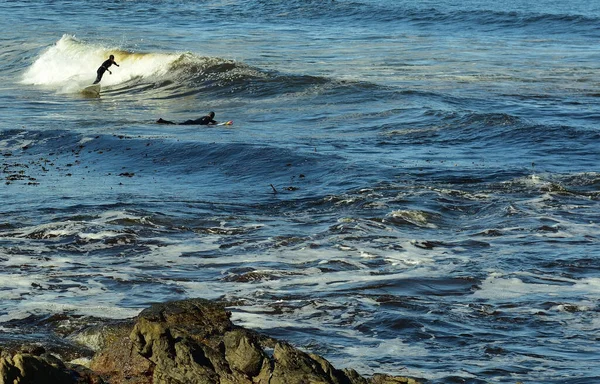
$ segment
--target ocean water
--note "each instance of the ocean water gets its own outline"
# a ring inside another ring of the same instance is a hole
[[[152,303],[198,296],[228,302],[236,323],[287,340],[304,350],[321,354],[339,368],[352,368],[367,376],[377,372],[422,377],[434,383],[600,383],[600,2],[585,0],[556,1],[422,0],[157,1],[157,0],[1,1],[0,134],[0,340],[43,337],[48,319],[58,316],[130,318]],[[97,67],[112,53],[119,65],[104,75],[100,97],[86,96],[79,91],[94,80]],[[205,127],[154,124],[158,118],[179,121],[197,118],[213,110],[218,121],[233,120],[234,125]]]

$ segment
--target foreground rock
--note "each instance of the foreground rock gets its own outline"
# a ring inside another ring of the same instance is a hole
[[[90,369],[64,364],[58,360],[29,354],[17,354],[0,358],[0,383],[51,383],[170,384],[251,384],[255,383],[274,384],[383,384],[418,383],[414,379],[379,375],[366,379],[353,370],[338,370],[322,357],[301,351],[284,342],[273,339],[234,325],[230,320],[230,314],[220,304],[200,299],[186,300],[155,305],[141,312],[134,322],[125,322],[107,327],[99,327],[82,334],[81,340],[93,340],[97,351],[89,364]]]
[[[103,384],[104,380],[99,375],[83,366],[75,364],[64,363],[53,355],[46,353],[41,349],[32,353],[24,352],[19,352],[12,354],[5,354],[0,360],[0,384],[75,384]]]

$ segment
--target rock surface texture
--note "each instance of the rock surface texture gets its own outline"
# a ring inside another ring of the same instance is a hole
[[[141,312],[137,318],[131,321],[86,330],[83,339],[93,340],[97,350],[87,367],[66,363],[42,351],[38,355],[20,352],[4,353],[0,359],[0,384],[48,383],[59,384],[83,383],[96,384],[251,384],[378,384],[420,383],[411,378],[376,375],[371,378],[364,378],[352,369],[338,370],[322,357],[300,351],[285,342],[273,339],[234,325],[230,320],[230,315],[221,304],[201,299],[191,299],[180,301],[157,304]]]

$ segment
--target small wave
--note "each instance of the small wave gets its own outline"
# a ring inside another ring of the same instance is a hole
[[[109,85],[122,83],[133,78],[167,73],[171,64],[181,55],[177,54],[145,53],[130,52],[114,47],[109,47],[83,42],[70,35],[63,35],[61,39],[52,46],[46,49],[24,73],[21,82],[25,84],[46,86],[61,88],[71,84],[82,84],[91,83],[95,78],[98,67],[110,54],[114,54],[116,62],[121,66],[113,70],[113,74],[103,77],[103,84]]]
[[[97,68],[110,54],[114,55],[119,67],[112,68],[112,74],[105,75],[102,81],[102,85],[115,86],[123,85],[133,80],[150,79],[145,81],[152,83],[157,81],[166,85],[172,83],[173,79],[185,82],[205,81],[213,79],[216,75],[226,73],[232,78],[240,66],[233,62],[218,58],[203,57],[188,53],[169,53],[149,52],[145,53],[128,51],[117,47],[109,47],[82,41],[70,35],[63,35],[60,40],[40,54],[30,67],[23,74],[22,83],[26,84],[50,87],[65,92],[78,90],[82,85],[90,83],[94,80]]]
[[[390,221],[396,224],[410,224],[414,225],[418,227],[429,228],[438,228],[435,224],[431,222],[430,218],[435,215],[423,211],[409,210],[397,210],[390,213],[389,218]]]
[[[478,142],[482,145],[485,143],[491,144],[496,143],[505,143],[505,140],[515,140],[515,134],[524,131],[530,132],[529,130],[533,125],[522,119],[516,116],[504,113],[485,113],[473,112],[461,113],[454,112],[450,113],[437,113],[438,124],[433,126],[399,129],[395,128],[385,133],[388,135],[404,138],[417,137],[422,138],[427,137],[431,137],[438,141],[452,142],[454,145],[458,142]],[[522,135],[518,135],[518,141],[524,140]]]
[[[509,145],[514,148],[525,148],[531,153],[532,146],[539,153],[544,154],[550,151],[562,152],[566,150],[571,151],[575,142],[582,143],[578,150],[581,155],[587,155],[591,154],[590,150],[586,147],[586,143],[597,142],[599,136],[596,130],[567,125],[543,124],[518,115],[499,112],[477,112],[473,111],[459,112],[433,111],[429,113],[438,123],[425,126],[414,125],[407,127],[399,127],[394,124],[384,127],[382,134],[389,138],[407,141],[414,140],[443,142],[455,145],[459,143],[472,143],[482,148],[504,148]]]
[[[61,93],[75,93],[95,79],[97,67],[112,53],[120,67],[111,68],[112,74],[105,74],[101,82],[112,92],[125,92],[138,93],[153,90],[153,97],[177,98],[209,90],[215,96],[235,93],[237,97],[249,96],[254,97],[322,91],[326,92],[328,88],[353,88],[353,84],[338,83],[326,78],[303,75],[286,75],[263,70],[238,62],[217,57],[204,57],[189,52],[179,53],[161,53],[157,52],[139,53],[82,41],[70,35],[64,35],[56,43],[41,53],[23,74],[21,83],[49,88]]]

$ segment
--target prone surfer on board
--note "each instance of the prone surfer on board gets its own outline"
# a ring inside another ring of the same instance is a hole
[[[218,122],[214,120],[215,114],[215,113],[211,111],[208,115],[202,117],[194,120],[187,120],[181,123],[178,124],[180,125],[213,125],[218,124]],[[177,124],[177,123],[159,118],[156,123],[163,124]]]
[[[108,71],[111,75],[112,73],[108,68],[113,64],[119,67],[119,65],[115,62],[114,57],[114,55],[110,55],[108,59],[102,63],[102,65],[98,68],[97,73],[97,77],[93,84],[96,84],[100,82],[102,78],[105,71]]]

